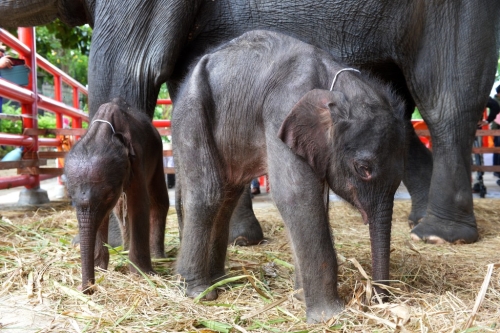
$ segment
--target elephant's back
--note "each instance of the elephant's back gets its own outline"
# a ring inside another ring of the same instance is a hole
[[[201,58],[180,90],[174,108],[173,134],[176,145],[194,146],[206,141],[209,136],[233,180],[242,180],[249,175],[259,175],[266,172],[266,134],[275,138],[282,121],[302,95],[315,88],[327,88],[329,77],[327,62],[334,62],[327,53],[291,37],[270,31],[251,31],[229,42]]]
[[[285,95],[287,90],[296,91],[295,87],[300,85],[302,89],[327,88],[330,73],[329,68],[334,67],[335,62],[331,55],[320,49],[289,36],[277,32],[261,30],[254,30],[246,33],[221,46],[205,56],[202,61],[206,72],[206,77],[200,81],[206,80],[206,84],[210,87],[213,98],[220,105],[238,106],[251,109],[253,113],[262,113],[264,105],[269,99],[276,99],[276,95]]]

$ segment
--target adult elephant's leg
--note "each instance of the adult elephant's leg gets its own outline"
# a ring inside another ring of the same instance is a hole
[[[414,240],[420,239],[430,243],[458,242],[463,243],[475,242],[478,237],[477,227],[473,209],[472,195],[470,185],[471,168],[470,163],[471,149],[479,113],[472,110],[468,116],[459,116],[457,105],[454,111],[447,115],[448,119],[442,121],[442,124],[438,124],[433,121],[428,122],[432,138],[434,163],[426,214],[415,227],[411,233]],[[433,110],[434,113],[440,110]],[[475,108],[471,106],[471,110]]]
[[[229,243],[234,243],[237,245],[245,246],[257,244],[263,240],[263,234],[262,229],[253,211],[250,190],[250,186],[247,186],[243,192],[232,215],[230,223]]]
[[[458,6],[448,6],[446,12],[439,2],[430,2],[426,12],[429,16],[422,34],[423,38],[408,41],[415,56],[401,63],[413,98],[429,128],[432,140],[433,168],[426,213],[412,231],[412,238],[432,243],[452,242],[472,243],[478,239],[478,232],[473,209],[473,202],[470,184],[471,170],[470,161],[473,141],[477,124],[487,100],[487,96],[492,86],[497,65],[500,41],[496,36],[498,29],[491,29],[491,22],[497,22],[498,5],[490,10],[479,10],[475,2],[465,2]],[[443,27],[439,12],[455,23],[452,27]]]
[[[470,159],[476,126],[487,100],[487,96],[493,82],[498,55],[499,45],[495,45],[495,32],[488,28],[486,22],[488,18],[468,17],[457,9],[456,16],[458,25],[451,29],[430,23],[425,27],[429,34],[435,29],[440,32],[434,34],[432,39],[427,39],[418,46],[419,55],[405,74],[409,81],[409,86],[418,107],[430,130],[432,141],[433,168],[426,213],[411,233],[413,239],[420,239],[430,243],[474,243],[479,237],[473,209],[473,203],[470,185],[471,170]],[[467,8],[476,15],[489,15],[488,11],[479,12],[473,8]],[[467,3],[464,8],[475,5]],[[473,19],[478,21],[471,25]]]

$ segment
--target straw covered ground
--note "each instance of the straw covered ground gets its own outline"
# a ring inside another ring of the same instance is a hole
[[[91,296],[82,295],[77,288],[81,283],[79,249],[71,246],[71,240],[77,232],[76,216],[67,202],[54,202],[49,206],[34,210],[1,207],[0,236],[0,331],[11,332],[214,332],[437,332],[500,332],[500,214],[497,200],[482,199],[474,201],[481,237],[480,241],[471,245],[432,245],[410,242],[406,217],[410,209],[410,201],[396,201],[393,222],[392,241],[390,303],[381,304],[373,297],[371,304],[366,301],[370,283],[371,266],[368,227],[362,224],[360,215],[344,203],[332,202],[330,213],[339,261],[339,290],[347,305],[342,313],[322,324],[306,325],[304,305],[293,297],[293,264],[285,229],[277,210],[272,206],[254,209],[262,224],[268,241],[262,245],[245,248],[230,246],[228,250],[227,272],[229,281],[220,287],[218,301],[198,302],[184,297],[178,278],[174,274],[175,258],[179,245],[175,210],[169,211],[166,241],[168,259],[154,262],[159,275],[146,278],[127,274],[127,256],[118,249],[112,250],[109,271],[97,271],[97,292]]]

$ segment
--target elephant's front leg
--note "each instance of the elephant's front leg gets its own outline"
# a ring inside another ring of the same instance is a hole
[[[288,229],[296,262],[295,265],[301,277],[296,277],[298,285],[302,285],[304,297],[306,305],[307,321],[311,323],[326,321],[343,310],[343,302],[339,297],[337,289],[337,260],[326,212],[324,193],[324,185],[313,173],[312,169],[302,161],[297,160],[292,164],[284,168],[282,163],[269,163],[269,175],[271,182],[276,185],[273,188],[273,197]]]
[[[473,141],[482,106],[481,101],[476,98],[470,98],[457,105],[458,97],[453,95],[449,96],[441,95],[443,97],[434,104],[424,104],[419,109],[429,128],[432,140],[432,162],[428,156],[417,149],[410,151],[409,162],[415,165],[409,168],[417,173],[424,174],[423,181],[427,182],[428,169],[432,166],[432,172],[425,215],[421,218],[422,208],[419,215],[414,215],[412,223],[416,225],[410,233],[413,240],[422,240],[429,243],[472,243],[478,239],[478,232],[474,213],[470,181],[471,173],[470,161]]]
[[[414,100],[429,128],[432,140],[433,169],[428,199],[426,214],[412,231],[412,238],[432,243],[452,242],[471,243],[478,239],[478,231],[474,214],[471,187],[471,151],[477,125],[487,101],[487,95],[491,88],[498,60],[498,43],[485,43],[485,39],[495,40],[494,30],[483,29],[483,24],[470,25],[460,23],[453,29],[442,30],[442,26],[436,25],[428,26],[429,31],[438,30],[442,33],[435,34],[433,39],[425,39],[418,45],[419,55],[411,64],[402,64]],[[482,36],[479,38],[463,38],[463,36]]]
[[[423,240],[429,243],[471,243],[476,241],[479,237],[473,209],[472,193],[470,183],[471,172],[470,159],[477,119],[464,119],[460,122],[456,119],[442,120],[442,124],[429,124],[433,145],[433,170],[426,214],[410,233],[413,240]]]

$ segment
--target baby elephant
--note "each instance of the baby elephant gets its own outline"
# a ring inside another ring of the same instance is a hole
[[[187,295],[193,297],[198,295],[214,281],[224,275],[229,219],[239,197],[252,178],[268,173],[272,189],[272,196],[286,224],[295,257],[296,285],[303,288],[308,322],[317,322],[327,319],[343,310],[343,303],[337,292],[337,262],[328,217],[328,187],[359,210],[370,231],[374,281],[389,281],[390,236],[394,194],[401,181],[404,167],[405,131],[403,121],[403,105],[387,86],[376,80],[336,62],[326,52],[287,36],[272,32],[252,31],[237,38],[201,58],[180,90],[175,106],[172,128],[178,187],[177,198],[179,219],[182,229],[182,242],[176,270],[187,282]],[[217,292],[212,290],[205,299],[216,299]]]
[[[109,259],[109,253],[103,243],[107,243],[109,218],[111,210],[119,217],[123,238],[129,246],[129,260],[143,272],[153,273],[151,254],[156,257],[164,257],[164,238],[166,219],[169,203],[168,195],[163,171],[161,138],[149,119],[145,114],[131,109],[123,100],[115,99],[112,102],[102,105],[95,115],[86,134],[72,149],[66,157],[65,168],[68,192],[76,209],[80,235],[82,267],[82,289],[87,293],[92,293],[92,286],[95,282],[94,265],[106,270]],[[129,265],[130,272],[138,272],[134,266]]]

